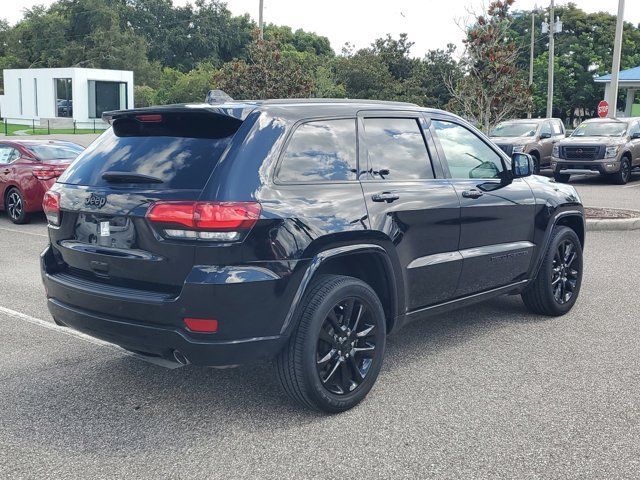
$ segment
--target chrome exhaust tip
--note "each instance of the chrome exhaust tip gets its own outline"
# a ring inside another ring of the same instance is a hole
[[[184,365],[188,365],[191,363],[190,362],[187,358],[187,357],[177,350],[173,350],[173,356],[176,362],[184,366]]]

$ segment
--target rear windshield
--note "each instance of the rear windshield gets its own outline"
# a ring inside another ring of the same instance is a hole
[[[67,145],[35,145],[27,148],[42,161],[60,159],[74,159],[84,150],[81,146],[71,144]]]
[[[238,127],[234,122],[232,127],[228,123],[217,128],[211,118],[199,118],[198,121],[206,122],[206,127],[201,123],[191,125],[193,129],[189,128],[191,121],[183,121],[178,128],[169,128],[162,124],[141,125],[128,119],[116,120],[113,127],[104,133],[80,155],[59,179],[59,183],[92,186],[105,186],[113,185],[102,177],[107,172],[129,173],[158,178],[158,183],[144,183],[144,189],[202,189]],[[140,186],[132,181],[118,182],[120,186],[124,184]],[[192,131],[193,137],[188,136]]]

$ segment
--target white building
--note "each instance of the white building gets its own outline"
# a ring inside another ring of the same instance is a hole
[[[133,108],[134,102],[134,80],[132,71],[127,71],[75,68],[39,68],[35,69],[12,69],[4,70],[4,97],[2,101],[2,116],[10,123],[30,125],[35,119],[35,124],[45,126],[48,120],[52,128],[76,122],[77,128],[91,128],[95,122],[100,126],[102,113],[106,111]]]

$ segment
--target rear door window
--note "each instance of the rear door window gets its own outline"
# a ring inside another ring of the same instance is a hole
[[[413,118],[364,118],[365,136],[369,159],[369,166],[375,179],[396,180],[409,180],[434,179],[434,174],[426,144],[417,119]]]
[[[203,188],[230,141],[237,128],[231,129],[227,126],[216,128],[216,120],[209,118],[190,119],[185,117],[181,122],[171,121],[168,125],[162,124],[143,126],[131,124],[131,119],[120,125],[115,120],[113,128],[108,130],[82,153],[78,157],[60,178],[59,183],[93,186],[102,186],[111,185],[102,177],[106,172],[129,173],[154,177],[162,183],[145,183],[145,189],[192,189],[199,190]]]
[[[0,164],[9,164],[16,160],[21,156],[18,150],[8,146],[0,146]]]
[[[356,180],[356,158],[356,119],[336,119],[334,120],[313,121],[301,124],[294,132],[287,146],[277,173],[278,180],[284,182],[327,182]]]

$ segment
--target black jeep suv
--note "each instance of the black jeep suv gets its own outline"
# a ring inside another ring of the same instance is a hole
[[[363,399],[373,385],[382,365],[386,336],[408,322],[503,294],[520,294],[529,310],[544,315],[562,315],[571,309],[580,291],[585,230],[581,203],[574,188],[531,175],[531,157],[521,152],[511,159],[467,122],[449,113],[404,104],[367,101],[284,100],[233,102],[217,105],[173,106],[113,112],[104,116],[113,125],[74,162],[43,200],[49,224],[50,245],[42,254],[42,275],[54,321],[145,355],[167,357],[184,364],[223,366],[273,359],[285,392],[304,405],[332,412],[347,410]]]

